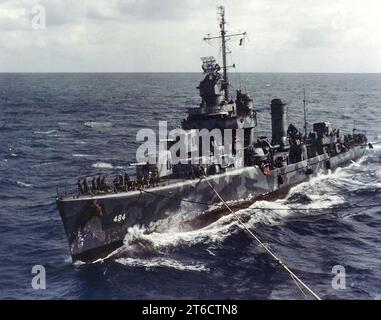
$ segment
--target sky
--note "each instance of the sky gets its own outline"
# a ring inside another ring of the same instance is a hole
[[[238,45],[239,37],[228,42],[231,53],[230,63],[236,63],[239,72],[381,72],[381,0],[245,0],[34,0],[0,0],[0,72],[201,72],[200,57],[212,55],[221,60],[218,40],[207,43],[202,38],[209,33],[213,35],[218,33],[217,5],[224,5],[226,9],[227,28],[229,32],[247,32],[248,36],[243,47]],[[40,14],[42,9],[46,12],[44,24]]]

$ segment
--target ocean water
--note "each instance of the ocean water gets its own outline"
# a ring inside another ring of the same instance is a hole
[[[56,187],[73,186],[79,177],[103,174],[114,175],[135,160],[136,130],[147,127],[158,130],[158,120],[168,120],[170,128],[178,127],[188,108],[200,102],[196,88],[202,75],[196,74],[0,74],[0,299],[260,299],[308,299],[296,287],[292,280],[241,228],[230,214],[197,230],[184,230],[181,223],[190,213],[185,207],[171,219],[155,222],[150,230],[134,227],[127,236],[121,253],[93,264],[72,264],[63,227],[55,203]],[[238,213],[258,236],[268,245],[310,286],[324,299],[381,299],[381,208],[376,206],[381,203],[381,145],[376,143],[375,148],[359,161],[328,175],[315,178],[292,189],[286,198],[274,201],[262,201]],[[366,130],[370,141],[379,142],[381,123],[381,74],[233,74],[231,80],[235,86],[241,83],[253,97],[258,115],[258,130],[269,135],[270,123],[269,105],[272,98],[279,97],[288,103],[289,121],[302,128],[302,90],[306,87],[309,123],[327,120],[347,132],[352,131],[354,119],[358,129]],[[33,265],[43,265],[46,269],[46,290],[34,290],[31,285]],[[344,266],[346,273],[346,289],[336,290],[332,287],[334,265]],[[353,204],[366,208],[351,208]]]

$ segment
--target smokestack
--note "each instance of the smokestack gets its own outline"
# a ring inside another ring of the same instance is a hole
[[[273,99],[271,102],[271,107],[272,129],[272,144],[275,145],[280,144],[278,145],[285,146],[287,143],[287,132],[286,109],[286,104],[281,101],[281,99]]]

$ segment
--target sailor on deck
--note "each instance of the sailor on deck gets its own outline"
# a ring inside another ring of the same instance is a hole
[[[81,182],[82,181],[78,180],[76,186],[77,184],[78,190],[78,195],[82,195],[84,193]]]

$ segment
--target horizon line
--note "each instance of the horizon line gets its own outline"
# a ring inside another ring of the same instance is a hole
[[[185,72],[179,71],[0,71],[0,74],[194,74],[202,74],[202,72],[192,71],[183,71]],[[262,74],[381,74],[381,72],[314,72],[316,71],[307,72],[303,71],[303,72],[272,71],[251,71],[249,72],[235,72],[235,73],[231,72],[230,74],[238,74],[236,73],[244,74],[251,74],[255,73]]]

